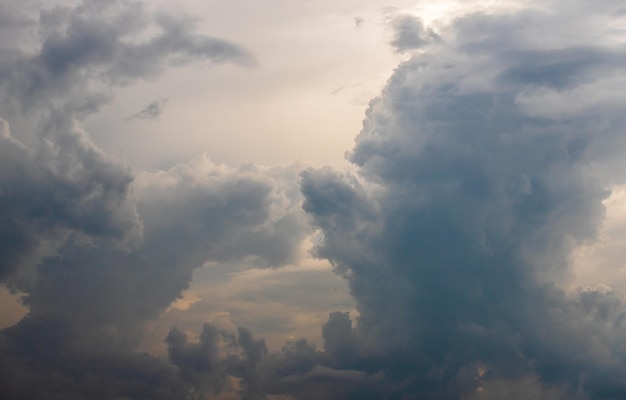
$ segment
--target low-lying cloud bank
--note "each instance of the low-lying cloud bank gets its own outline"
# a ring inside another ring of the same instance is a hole
[[[157,75],[166,65],[201,61],[252,64],[250,53],[231,43],[194,34],[190,22],[147,13],[139,3],[86,1],[74,7],[58,7],[36,14],[4,15],[11,38],[27,31],[34,42],[18,48],[8,39],[1,42],[0,95],[7,112],[0,121],[0,281],[24,294],[30,313],[21,322],[0,332],[0,391],[6,399],[202,399],[206,398],[381,399],[620,399],[626,397],[625,308],[621,297],[609,290],[562,291],[571,276],[570,257],[574,247],[595,241],[611,185],[624,183],[624,175],[610,167],[624,154],[626,55],[618,26],[624,14],[617,2],[558,1],[519,3],[515,9],[461,15],[436,34],[412,16],[397,20],[396,50],[416,52],[393,73],[381,96],[371,101],[364,126],[349,157],[359,172],[353,177],[328,168],[299,171],[298,167],[267,169],[250,165],[233,168],[213,164],[206,156],[161,172],[137,172],[104,154],[91,141],[79,122],[113,96],[105,87]],[[247,264],[267,268],[296,263],[300,245],[311,232],[311,223],[320,237],[314,254],[331,262],[336,272],[348,281],[360,315],[354,323],[347,313],[333,312],[322,329],[323,345],[320,349],[303,339],[289,342],[278,352],[272,352],[245,327],[233,334],[204,324],[197,340],[175,327],[167,336],[168,361],[135,350],[147,322],[159,316],[189,286],[193,270],[208,262]],[[26,146],[8,122],[27,117],[38,120],[34,144]],[[148,36],[143,42],[130,41],[138,31]]]

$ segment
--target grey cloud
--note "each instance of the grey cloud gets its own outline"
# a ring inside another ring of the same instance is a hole
[[[70,327],[82,332],[82,339],[92,346],[94,338],[111,340],[121,345],[132,343],[138,328],[146,320],[155,317],[174,301],[191,281],[192,271],[207,261],[251,263],[264,267],[277,266],[291,262],[295,256],[297,247],[306,234],[308,228],[300,221],[298,208],[289,206],[290,199],[283,197],[284,207],[278,203],[283,193],[277,183],[270,176],[249,171],[221,170],[216,166],[201,163],[201,166],[180,166],[177,171],[159,173],[153,184],[147,184],[137,192],[137,209],[144,228],[143,241],[128,249],[121,248],[104,239],[85,245],[80,242],[68,242],[57,250],[58,256],[46,258],[40,267],[35,287],[26,289],[28,295],[26,304],[30,307],[32,318],[54,315],[63,320],[71,321]]]
[[[101,398],[113,398],[124,395],[133,398],[157,398],[171,396],[179,390],[194,390],[195,396],[227,390],[230,380],[215,341],[230,340],[227,335],[205,327],[199,345],[189,344],[181,332],[173,330],[168,337],[171,361],[178,369],[156,361],[164,380],[163,384],[154,379],[144,395],[131,388],[152,379],[150,369],[142,370],[143,361],[149,365],[151,357],[137,354],[133,350],[142,334],[145,322],[158,316],[189,286],[193,270],[207,261],[221,261],[271,267],[291,262],[308,230],[300,216],[300,209],[290,204],[299,200],[287,198],[278,177],[274,179],[272,173],[247,166],[238,170],[214,165],[204,158],[195,163],[177,167],[170,171],[144,175],[134,197],[138,215],[144,227],[143,240],[129,248],[121,248],[105,236],[90,235],[91,242],[69,241],[56,249],[56,255],[45,258],[38,267],[35,280],[28,286],[19,287],[28,294],[24,301],[31,311],[26,318],[1,334],[7,344],[8,362],[16,361],[21,366],[12,373],[20,378],[15,383],[2,385],[0,391],[17,391],[27,396],[38,394],[19,383],[31,380],[55,395],[71,396],[89,390],[89,385],[111,385]],[[255,360],[263,356],[265,352],[242,330],[239,343],[250,359]],[[100,370],[99,364],[119,366],[126,361],[140,364],[126,375],[121,371]],[[69,383],[57,386],[37,373],[56,374]],[[91,381],[83,382],[80,377],[83,372],[67,367],[76,362],[91,375]],[[34,345],[54,341],[43,351]],[[40,357],[60,360],[52,363],[42,362]],[[278,176],[289,175],[282,170],[274,173]],[[118,378],[128,382],[116,386]],[[292,186],[298,171],[293,171]],[[25,350],[30,356],[23,358]]]
[[[570,295],[558,288],[571,274],[568,257],[574,246],[593,241],[604,215],[603,201],[608,195],[607,187],[616,178],[594,175],[592,165],[623,154],[623,113],[614,108],[601,109],[591,99],[566,116],[548,110],[540,114],[525,94],[544,90],[564,102],[576,91],[594,98],[594,89],[607,78],[619,86],[623,84],[623,48],[587,41],[583,47],[567,36],[559,44],[537,41],[529,30],[551,29],[558,21],[524,8],[503,16],[471,14],[454,21],[439,48],[430,48],[398,67],[381,96],[371,102],[364,125],[349,158],[359,169],[359,177],[343,176],[327,169],[306,171],[302,176],[303,205],[324,237],[315,254],[329,259],[337,271],[348,280],[360,314],[354,332],[345,317],[331,316],[333,339],[326,342],[327,355],[335,354],[335,365],[365,372],[386,371],[386,399],[410,396],[444,399],[504,397],[536,378],[523,396],[545,398],[617,399],[623,396],[624,355],[619,350],[626,338],[620,327],[624,303],[612,294],[588,290]],[[555,2],[549,4],[557,10],[565,3]],[[623,105],[626,101],[622,96],[613,99]]]
[[[227,42],[195,34],[190,19],[150,15],[138,2],[112,2],[84,1],[75,6],[55,6],[39,11],[37,3],[24,3],[24,11],[3,13],[2,17],[16,22],[2,26],[22,36],[24,41],[12,41],[8,36],[0,40],[0,48],[5,56],[0,63],[0,100],[11,117],[14,106],[29,113],[30,119],[39,121],[37,133],[17,132],[17,137],[35,137],[33,145],[27,148],[8,133],[8,124],[3,118],[2,155],[3,171],[0,176],[2,186],[3,250],[0,274],[3,280],[16,273],[19,264],[36,263],[41,256],[54,254],[54,249],[74,234],[113,239],[121,246],[128,246],[140,239],[142,230],[131,188],[134,178],[129,168],[109,158],[92,143],[77,121],[87,114],[98,110],[113,95],[100,84],[122,84],[156,74],[166,66],[199,60],[244,62],[250,58],[245,51]],[[154,28],[158,28],[152,36],[138,42],[136,38]]]
[[[74,8],[61,6],[41,10],[37,27],[32,33],[38,40],[33,49],[22,48],[14,42],[2,42],[2,52],[8,55],[0,62],[0,79],[5,105],[28,111],[51,102],[58,102],[62,99],[77,108],[83,108],[84,99],[106,91],[106,87],[112,85],[125,85],[136,79],[150,79],[169,66],[198,61],[217,63],[231,62],[241,65],[251,65],[255,62],[247,50],[225,40],[196,34],[193,30],[194,21],[188,18],[149,14],[140,3],[123,1],[110,3],[84,1]],[[143,40],[136,40],[142,36],[148,36]],[[157,31],[149,36],[149,31]]]
[[[204,393],[208,389],[214,393],[218,393],[225,389],[228,382],[226,367],[220,354],[220,344],[229,338],[224,332],[220,332],[211,325],[205,324],[199,338],[198,343],[188,343],[186,334],[180,331],[176,328],[173,328],[165,339],[168,346],[168,355],[171,362],[178,367],[182,380],[191,382],[195,388],[207,387],[207,389],[199,389]]]
[[[107,237],[117,240],[120,244],[136,242],[141,236],[141,225],[136,210],[131,190],[132,176],[129,169],[111,160],[92,144],[82,131],[73,122],[60,115],[50,117],[42,132],[49,140],[36,149],[28,149],[9,135],[7,122],[2,120],[5,135],[0,136],[0,162],[2,166],[0,174],[0,199],[2,207],[0,274],[0,278],[5,281],[16,272],[17,267],[48,241],[55,241],[73,232],[99,237]]]
[[[301,174],[302,206],[322,235],[315,254],[331,261],[337,273],[348,281],[360,315],[354,325],[347,313],[332,313],[322,329],[324,345],[321,350],[303,340],[291,341],[279,352],[267,354],[261,341],[241,340],[253,362],[245,365],[245,351],[231,360],[229,374],[242,379],[242,398],[262,398],[277,394],[299,399],[433,398],[446,399],[536,398],[541,399],[617,399],[623,397],[623,316],[626,309],[620,297],[608,290],[566,293],[558,287],[569,278],[569,254],[576,245],[594,241],[602,218],[610,181],[588,166],[623,151],[620,128],[625,119],[617,107],[599,111],[594,101],[579,103],[577,111],[567,114],[537,109],[529,92],[545,90],[566,101],[573,91],[592,91],[606,75],[602,71],[620,71],[620,49],[566,44],[555,50],[512,34],[526,28],[530,11],[520,11],[520,17],[469,15],[455,22],[441,46],[415,57],[398,67],[381,96],[370,103],[363,129],[349,158],[359,169],[357,177],[327,169],[308,169]],[[610,152],[601,152],[606,142],[614,144]],[[493,43],[486,40],[501,32]]]
[[[0,31],[3,35],[3,39],[6,41],[19,39],[23,39],[22,35],[24,31],[29,29],[34,25],[34,21],[27,15],[29,14],[23,12],[23,7],[19,7],[17,1],[8,0],[0,5]]]
[[[405,14],[394,18],[391,25],[394,31],[394,36],[390,43],[396,52],[401,53],[422,48],[432,43],[441,41],[441,37],[431,29],[425,28],[421,19],[409,14]]]
[[[301,189],[305,199],[303,206],[304,210],[319,217],[315,220],[320,227],[327,227],[341,225],[362,219],[366,219],[374,213],[372,205],[368,203],[365,191],[357,179],[340,174],[329,168],[318,170],[306,170],[301,174],[302,180]],[[335,212],[338,208],[342,209],[340,213]]]
[[[511,67],[503,71],[501,75],[502,79],[520,84],[534,85],[546,87],[553,87],[561,89],[583,83],[591,77],[616,64],[622,62],[624,55],[617,52],[599,48],[576,47],[548,51],[530,51],[512,52],[506,56],[508,60],[515,60]]]
[[[295,265],[274,269],[256,269],[233,273],[234,268],[224,265],[210,265],[198,270],[194,271],[193,280],[183,299],[152,323],[152,333],[143,343],[148,348],[162,348],[159,344],[172,324],[189,331],[195,330],[209,319],[213,324],[223,329],[233,329],[237,326],[244,326],[253,330],[255,334],[264,338],[269,348],[273,349],[280,348],[289,337],[306,337],[316,343],[321,339],[321,327],[329,313],[337,309],[348,310],[353,309],[354,303],[345,282],[319,262],[307,259]]]
[[[129,118],[130,120],[135,119],[146,120],[158,119],[164,110],[167,103],[167,99],[163,99],[161,100],[155,101],[149,104],[144,108]]]
[[[473,399],[504,397],[624,399],[624,305],[621,297],[607,290],[566,293],[558,287],[568,279],[570,251],[577,245],[595,240],[610,182],[590,166],[623,152],[624,100],[618,95],[612,107],[598,111],[593,95],[604,79],[619,87],[624,75],[621,48],[592,42],[578,44],[585,18],[569,25],[574,38],[537,42],[528,30],[560,28],[558,11],[575,3],[548,2],[554,13],[523,10],[504,15],[468,15],[454,21],[441,46],[428,49],[398,67],[380,97],[371,102],[363,128],[349,157],[358,169],[357,177],[327,169],[307,169],[301,176],[302,207],[321,234],[315,254],[328,259],[349,284],[360,314],[354,324],[346,313],[332,313],[322,329],[324,344],[322,350],[302,339],[287,343],[280,352],[269,353],[264,342],[242,328],[236,336],[205,325],[196,343],[176,327],[168,334],[169,362],[133,351],[146,322],[158,316],[188,287],[194,269],[208,261],[271,267],[292,263],[308,230],[295,184],[298,168],[269,170],[247,165],[231,169],[202,158],[166,171],[136,174],[100,153],[75,121],[108,98],[90,87],[97,82],[124,84],[159,72],[165,66],[199,59],[248,61],[229,44],[195,35],[182,20],[163,17],[153,20],[136,6],[87,2],[76,8],[57,8],[43,14],[39,24],[45,38],[33,52],[9,46],[0,65],[3,99],[25,109],[43,104],[68,112],[44,118],[39,144],[32,149],[10,137],[7,124],[1,120],[0,174],[2,207],[0,237],[8,246],[1,259],[3,279],[14,279],[23,269],[24,258],[42,250],[29,281],[12,281],[25,292],[30,314],[18,324],[0,332],[0,391],[12,398],[193,399],[227,391],[251,400],[280,394],[299,399]],[[575,92],[592,101],[578,103],[579,111],[565,115],[540,106],[539,97],[545,93],[567,102]],[[399,47],[415,47],[415,35],[423,40],[424,29],[410,18]],[[160,29],[155,36],[138,43],[124,41],[151,20]],[[231,377],[242,380],[240,389],[232,384]]]
[[[256,366],[263,358],[267,356],[268,352],[267,348],[263,340],[256,340],[253,336],[251,331],[245,328],[240,327],[238,330],[238,343],[242,348],[251,368],[252,367]]]
[[[206,254],[207,258],[215,262],[228,262],[238,260],[244,255],[259,266],[280,266],[295,261],[297,247],[308,229],[298,207],[299,194],[293,190],[299,169],[295,166],[265,170],[248,164],[234,169],[214,164],[205,156],[188,164],[175,167],[167,173],[145,174],[146,179],[139,192],[139,210],[147,230],[155,232],[155,240],[189,253],[198,252]],[[190,221],[181,226],[180,221]]]
[[[247,400],[267,398],[272,395],[283,395],[299,399],[371,399],[380,398],[381,393],[376,387],[384,379],[384,373],[368,374],[358,370],[336,369],[325,365],[325,354],[302,338],[288,343],[278,352],[268,353],[263,340],[257,339],[246,328],[240,328],[236,337],[205,324],[198,343],[188,343],[186,335],[175,328],[171,330],[168,339],[170,360],[181,368],[180,373],[189,374],[191,369],[193,375],[202,376],[202,383],[206,384],[217,379],[221,380],[222,386],[214,383],[211,388],[219,388],[212,393],[230,393],[233,397]],[[227,375],[241,380],[239,389],[228,383]],[[227,351],[220,356],[215,356],[220,348]]]
[[[257,399],[268,398],[272,395],[298,399],[376,399],[386,395],[384,389],[389,388],[385,381],[385,374],[379,371],[372,373],[335,365],[328,352],[333,346],[330,342],[337,344],[337,336],[343,334],[346,329],[338,326],[346,323],[347,314],[335,313],[330,316],[330,321],[325,329],[325,350],[321,351],[304,339],[287,342],[279,352],[268,353],[263,340],[255,339],[247,329],[239,328],[236,342],[230,339],[229,343],[237,343],[237,348],[230,347],[232,351],[230,355],[223,355],[218,363],[226,366],[228,375],[241,379],[241,386],[238,394],[240,399]],[[203,346],[204,341],[202,338],[199,343],[188,348],[194,352],[186,356],[190,359],[198,357],[205,362]],[[174,330],[169,334],[180,335],[178,331]],[[210,328],[205,325],[203,332]]]
[[[530,399],[545,400],[564,400],[568,399],[577,400],[583,400],[587,397],[578,392],[570,390],[561,386],[547,387],[540,382],[535,378],[527,378],[517,381],[495,380],[482,387],[480,391],[470,397],[471,400],[482,400],[499,399],[522,400]]]
[[[308,230],[303,217],[297,183],[297,167],[268,170],[249,165],[233,168],[216,165],[204,158],[166,171],[140,173],[107,156],[93,144],[79,122],[85,115],[96,111],[114,96],[111,88],[154,76],[167,67],[198,61],[252,64],[250,53],[229,42],[196,34],[190,20],[149,14],[138,3],[86,1],[74,7],[54,7],[40,12],[31,25],[17,24],[24,41],[0,40],[0,100],[6,107],[8,120],[20,113],[39,127],[37,132],[11,134],[8,122],[0,118],[0,280],[25,293],[23,301],[30,313],[16,325],[0,332],[0,345],[2,349],[0,392],[11,398],[101,398],[197,399],[226,387],[229,379],[217,361],[216,342],[232,337],[205,326],[199,345],[191,344],[175,329],[168,338],[171,363],[134,351],[148,320],[158,317],[188,286],[194,269],[209,261],[271,267],[292,263]],[[252,341],[242,339],[243,353],[254,356]],[[17,137],[33,137],[25,146]]]
[[[66,341],[68,334],[67,327],[60,321],[35,322],[31,319],[5,331],[0,338],[0,347],[4,356],[0,363],[0,370],[8,380],[2,382],[2,393],[12,399],[32,398],[51,399],[61,398],[76,399],[90,398],[99,399],[131,398],[136,399],[186,399],[227,398],[258,399],[274,392],[301,391],[300,382],[312,382],[308,386],[316,391],[303,398],[317,398],[319,381],[328,381],[326,392],[333,395],[332,380],[351,383],[364,381],[364,375],[357,371],[340,371],[316,366],[319,354],[315,347],[302,340],[287,344],[281,352],[268,354],[262,339],[256,339],[246,328],[239,328],[237,335],[220,330],[209,324],[204,325],[196,342],[188,339],[188,335],[177,328],[172,328],[165,339],[168,346],[168,362],[143,353],[135,353],[108,348],[78,349]],[[47,329],[47,335],[41,336],[37,329]],[[286,375],[302,370],[303,375]],[[234,378],[242,380],[238,385]]]
[[[263,339],[255,339],[251,331],[245,328],[240,327],[238,330],[237,344],[241,347],[245,360],[233,363],[231,359],[231,368],[230,373],[241,378],[242,382],[241,398],[246,400],[251,399],[264,398],[263,391],[260,383],[264,378],[259,375],[258,368],[259,364],[264,361],[268,354],[268,350]]]
[[[363,366],[362,361],[366,351],[362,337],[358,335],[352,324],[349,313],[334,312],[329,315],[329,318],[322,328],[322,334],[324,341],[324,352],[328,357],[330,362],[335,368],[350,369],[355,369]]]
[[[83,399],[87,398],[100,399],[134,398],[151,399],[190,399],[189,387],[178,379],[176,369],[170,364],[162,360],[143,354],[94,351],[88,354],[77,352],[60,339],[65,333],[62,325],[49,323],[41,325],[32,325],[27,328],[23,325],[18,329],[12,328],[4,332],[0,338],[0,347],[3,357],[0,363],[0,370],[3,376],[1,390],[4,397],[8,399]],[[46,329],[47,335],[36,334],[38,329]]]

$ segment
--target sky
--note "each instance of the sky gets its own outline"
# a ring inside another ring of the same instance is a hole
[[[176,399],[307,400],[325,399],[528,400],[613,400],[626,398],[626,249],[626,94],[626,8],[617,0],[418,1],[258,1],[4,0],[0,8],[0,397],[8,399]]]

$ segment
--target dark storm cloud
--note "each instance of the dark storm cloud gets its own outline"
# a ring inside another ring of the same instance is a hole
[[[343,313],[332,313],[323,331],[325,350],[318,350],[316,346],[303,339],[287,342],[280,351],[269,353],[263,339],[256,339],[248,329],[239,328],[237,338],[208,325],[204,325],[199,342],[188,345],[185,335],[176,328],[172,329],[168,337],[170,359],[177,363],[184,364],[183,371],[194,365],[196,371],[226,371],[218,375],[226,384],[225,375],[239,379],[239,388],[236,392],[232,386],[223,388],[245,400],[263,399],[273,395],[306,400],[327,399],[331,400],[352,399],[376,399],[383,398],[388,394],[390,386],[386,381],[385,373],[380,371],[365,371],[361,369],[364,365],[357,357],[365,357],[367,353],[350,354],[351,360],[346,364],[346,347],[353,350],[357,344],[349,341],[356,338],[357,333],[353,330],[348,315]],[[175,353],[184,360],[174,361],[174,352],[172,343],[177,343]],[[221,356],[216,359],[213,355],[221,348]],[[218,339],[207,343],[207,336]],[[350,365],[356,365],[358,369],[352,369]]]
[[[170,361],[179,368],[179,373],[183,380],[192,383],[194,387],[205,386],[209,388],[215,393],[220,393],[228,382],[228,375],[224,361],[224,357],[221,354],[220,344],[230,339],[235,346],[234,339],[226,333],[219,331],[211,325],[205,324],[199,338],[198,343],[188,343],[187,335],[174,327],[165,339],[168,346],[168,356]]]
[[[158,119],[164,110],[165,106],[167,103],[167,99],[163,99],[161,100],[155,101],[149,104],[144,108],[140,111],[129,118],[129,120],[136,119],[145,120],[149,120]]]
[[[401,53],[408,51],[422,48],[433,42],[437,42],[441,40],[438,34],[431,29],[425,28],[421,19],[409,14],[405,14],[397,17],[392,21],[391,26],[394,31],[394,37],[390,43],[396,52]]]
[[[430,49],[398,67],[381,96],[371,102],[364,125],[349,158],[359,169],[359,177],[344,176],[327,169],[306,171],[302,176],[303,206],[324,236],[316,254],[330,260],[338,273],[347,278],[360,315],[354,331],[345,316],[333,316],[325,328],[325,354],[336,368],[386,373],[384,398],[509,398],[511,392],[523,398],[569,398],[618,399],[625,395],[623,346],[626,336],[621,323],[626,309],[618,294],[588,290],[568,295],[558,287],[569,278],[569,254],[576,245],[593,241],[604,215],[603,201],[609,194],[607,187],[616,179],[596,175],[594,166],[624,152],[624,96],[612,96],[613,103],[602,108],[607,82],[624,87],[623,48],[604,42],[565,36],[551,41],[536,40],[535,33],[550,29],[557,23],[552,14],[523,10],[502,15],[468,15],[456,20],[446,33],[440,48]],[[566,6],[554,1],[548,5],[556,10]],[[572,35],[582,35],[573,26]]]
[[[349,398],[368,399],[377,399],[384,393],[380,390],[383,386],[384,373],[370,374],[358,370],[338,369],[328,366],[326,354],[303,339],[287,342],[279,352],[269,353],[262,339],[256,339],[248,329],[239,328],[236,336],[205,324],[199,339],[196,343],[188,343],[187,336],[174,327],[167,337],[170,360],[180,368],[178,372],[199,378],[199,385],[219,381],[210,385],[211,390],[220,389],[212,393],[225,392],[244,400],[263,399],[271,395],[286,395],[292,398],[308,400],[324,399],[337,400]],[[236,378],[240,381],[237,389],[227,377]]]

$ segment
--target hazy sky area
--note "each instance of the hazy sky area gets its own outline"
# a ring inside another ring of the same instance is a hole
[[[139,81],[121,90],[110,106],[87,124],[97,144],[119,157],[127,158],[146,168],[162,167],[185,161],[205,150],[215,161],[231,164],[254,162],[270,165],[283,165],[299,160],[309,163],[339,165],[345,162],[344,154],[353,144],[355,133],[359,131],[367,103],[379,93],[388,77],[401,58],[390,49],[387,43],[392,35],[387,21],[401,10],[384,8],[385,4],[358,2],[346,2],[339,6],[334,2],[279,1],[267,2],[236,1],[232,2],[204,2],[188,1],[176,6],[164,4],[162,9],[172,16],[184,10],[200,19],[196,22],[198,31],[227,38],[251,51],[252,65],[225,65],[210,69],[194,64],[166,70],[157,80]],[[157,98],[167,98],[168,102],[158,115],[158,123],[146,124],[128,123],[123,117]]]
[[[214,1],[4,0],[0,3],[0,399],[362,400],[616,400],[626,398],[626,5],[616,0],[471,1],[255,0]]]

